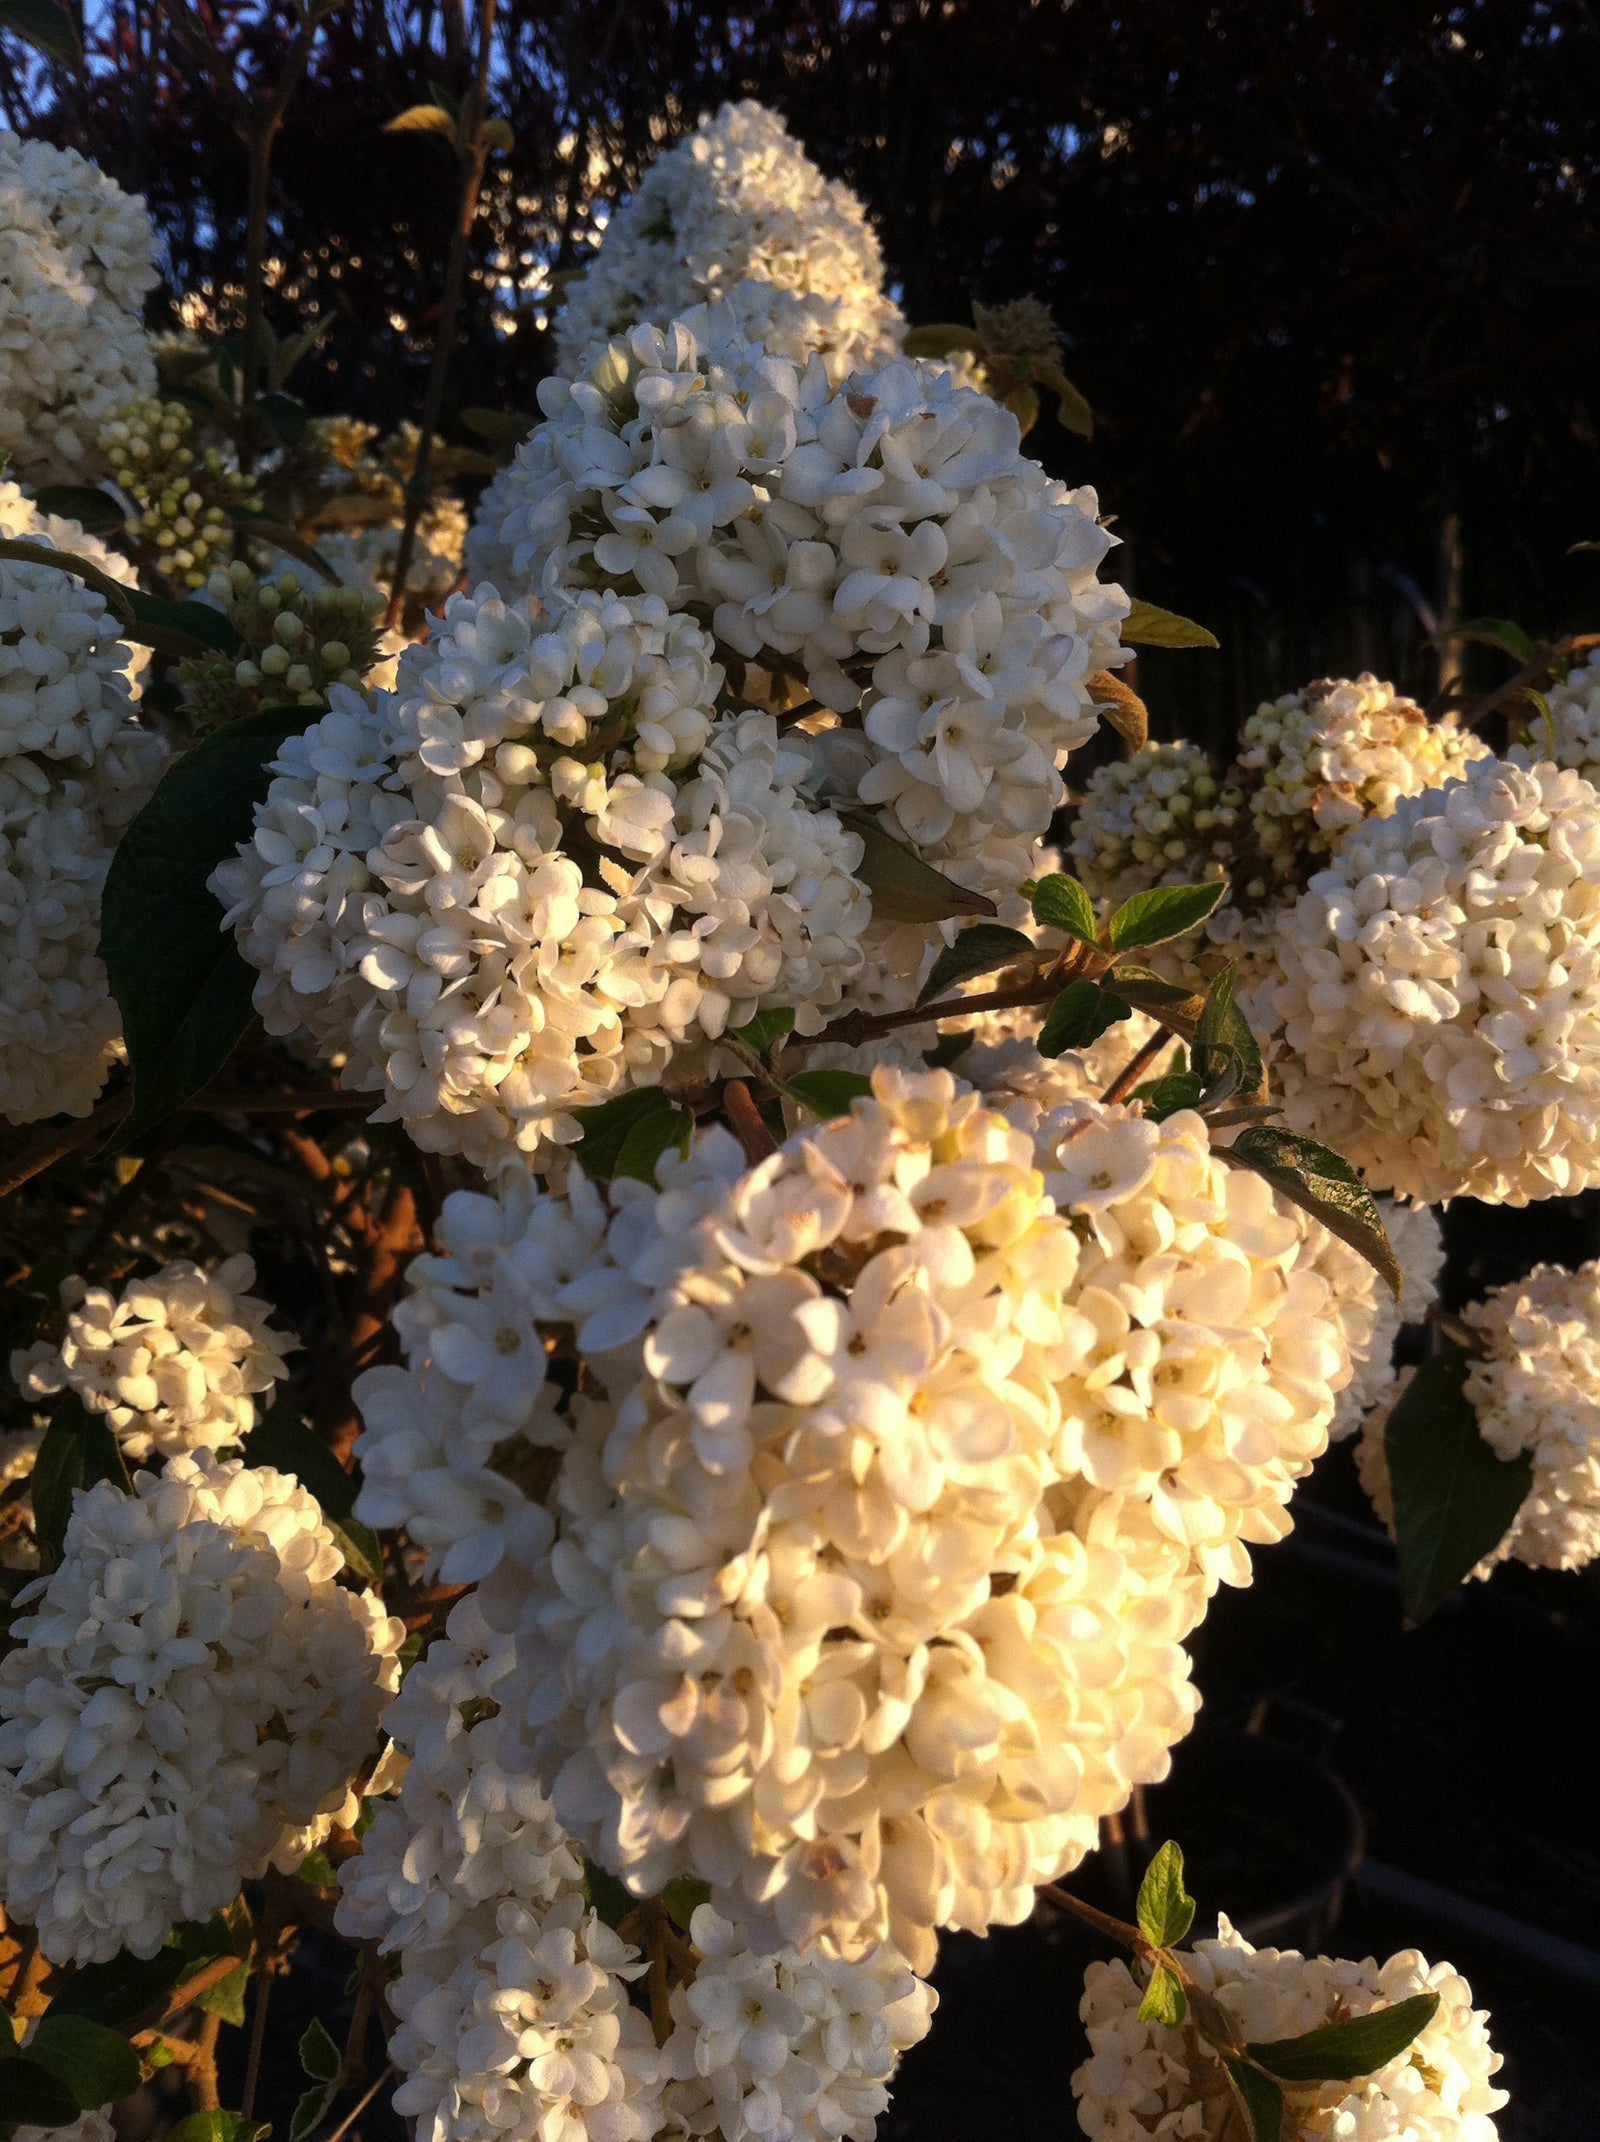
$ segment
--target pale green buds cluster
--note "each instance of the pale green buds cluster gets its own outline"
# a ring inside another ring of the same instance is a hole
[[[1099,768],[1092,776],[1077,817],[1070,853],[1084,882],[1097,894],[1119,901],[1156,885],[1193,883],[1227,876],[1235,855],[1238,832],[1247,822],[1244,791],[1234,780],[1217,775],[1204,751],[1191,743],[1148,744],[1131,758]]]
[[[202,733],[261,705],[290,703],[310,707],[325,706],[329,690],[337,684],[357,688],[377,657],[377,625],[366,598],[357,589],[328,585],[307,588],[292,570],[273,578],[260,578],[240,560],[211,574],[205,592],[224,610],[246,645],[238,658],[216,655],[183,664],[181,675],[190,689],[190,712]]]
[[[128,524],[130,534],[156,570],[185,590],[199,590],[216,567],[231,556],[234,540],[233,516],[260,512],[260,497],[252,478],[231,465],[214,447],[198,453],[192,443],[193,417],[181,402],[142,397],[126,404],[100,431],[99,442],[114,481],[136,509]]]

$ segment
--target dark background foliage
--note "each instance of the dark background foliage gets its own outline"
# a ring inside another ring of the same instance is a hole
[[[1094,482],[1130,546],[1118,563],[1142,593],[1205,618],[1224,638],[1222,657],[1148,659],[1146,680],[1162,726],[1218,735],[1260,694],[1369,664],[1426,693],[1436,677],[1427,637],[1457,542],[1465,559],[1464,611],[1515,616],[1542,630],[1593,618],[1600,558],[1567,549],[1600,533],[1594,396],[1600,373],[1600,33],[1587,0],[1074,0],[786,0],[751,8],[688,0],[505,0],[498,27],[494,104],[516,131],[489,187],[450,400],[525,408],[549,356],[539,271],[577,265],[596,236],[595,207],[631,185],[654,152],[726,96],[755,95],[779,107],[825,169],[848,178],[869,202],[908,315],[923,323],[1031,289],[1054,306],[1099,425],[1088,446],[1042,424],[1034,448],[1058,471]],[[394,421],[419,405],[453,198],[449,154],[434,140],[382,136],[383,122],[438,83],[465,86],[471,26],[459,0],[350,0],[325,30],[278,147],[275,170],[276,325],[331,312],[332,330],[294,384],[312,404]],[[199,290],[225,322],[242,246],[246,162],[212,96],[164,31],[159,0],[92,0],[87,93],[5,44],[10,118],[79,144],[150,200],[167,244],[172,294]],[[208,19],[246,78],[284,46],[286,10],[203,0]]]

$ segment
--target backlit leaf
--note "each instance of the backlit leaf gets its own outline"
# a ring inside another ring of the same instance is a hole
[[[1173,649],[1194,648],[1217,648],[1220,642],[1207,628],[1179,614],[1135,598],[1128,616],[1121,623],[1120,638],[1125,645],[1139,644]]]
[[[1125,1000],[1086,978],[1069,984],[1055,999],[1045,1017],[1036,1045],[1041,1056],[1057,1057],[1070,1049],[1087,1048],[1112,1025],[1130,1017],[1132,1008]]]
[[[917,1000],[923,1004],[935,1000],[959,982],[1033,956],[1038,948],[1021,932],[998,924],[978,923],[960,932],[953,943],[941,951]]]
[[[1420,1365],[1388,1415],[1384,1440],[1392,1494],[1403,1609],[1411,1623],[1423,1622],[1508,1531],[1532,1487],[1532,1457],[1500,1458],[1483,1439],[1464,1387],[1471,1359],[1460,1347],[1449,1347]]]
[[[1398,1300],[1402,1276],[1373,1197],[1350,1164],[1326,1147],[1275,1126],[1261,1125],[1242,1130],[1229,1150],[1233,1156],[1267,1178],[1286,1198],[1314,1215],[1328,1231],[1359,1252],[1380,1273]]]
[[[1378,2072],[1405,2051],[1436,2014],[1441,1996],[1431,1990],[1293,2038],[1250,2043],[1246,2049],[1252,2060],[1287,2082],[1352,2081]]]
[[[862,840],[864,855],[856,873],[872,894],[874,919],[899,922],[933,922],[959,915],[995,916],[995,902],[948,879],[912,850],[883,831],[874,820],[859,812],[841,812],[842,822]]]

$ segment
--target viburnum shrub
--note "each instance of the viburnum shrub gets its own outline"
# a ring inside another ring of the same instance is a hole
[[[1060,1888],[1136,1791],[1165,1777],[1199,1707],[1186,1647],[1220,1585],[1244,1585],[1330,1439],[1355,1435],[1416,1615],[1505,1555],[1566,1569],[1590,1558],[1600,1504],[1593,1273],[1540,1270],[1441,1324],[1439,1202],[1561,1195],[1599,1178],[1600,837],[1587,640],[1519,648],[1506,753],[1369,678],[1316,681],[1253,715],[1231,766],[1147,737],[1132,651],[1213,644],[1203,628],[1124,593],[1102,502],[1025,453],[1040,384],[1084,432],[1057,325],[1032,298],[908,334],[863,206],[758,105],[729,105],[661,157],[563,297],[553,373],[505,463],[445,443],[449,308],[424,409],[387,441],[349,417],[306,422],[286,385],[315,330],[279,342],[261,323],[259,243],[245,267],[242,336],[153,342],[136,311],[156,272],[145,209],[73,152],[0,137],[0,759],[0,1095],[8,1387],[0,1433],[0,1993],[0,2126],[91,2137],[155,2069],[180,2067],[202,2142],[246,2142],[275,2043],[266,1992],[307,1924],[352,1944],[355,2017],[347,2047],[312,2025],[291,2142],[347,2128],[364,2107],[366,2033],[382,2028],[397,2109],[428,2142],[868,2141],[901,2055],[929,2031],[939,1932],[1021,1922],[1044,1892],[1125,1942],[1134,1962],[1092,1968],[1076,2097],[1089,2135],[1491,2137],[1496,2061],[1462,1980],[1408,1952],[1378,1968],[1200,1939],[1168,1846],[1123,1928]],[[478,97],[398,115],[456,154],[459,278],[486,161],[507,138]],[[217,2031],[250,2019],[239,2103],[219,2106]],[[1081,783],[1071,760],[1105,722],[1128,752]],[[1402,1327],[1452,1342],[1394,1377]]]

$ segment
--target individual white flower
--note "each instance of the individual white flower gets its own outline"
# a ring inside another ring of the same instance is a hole
[[[885,1937],[924,1970],[937,1924],[974,1927],[1026,1917],[1035,1885],[1075,1863],[1137,1782],[1160,1777],[1196,1706],[1181,1646],[1216,1583],[1248,1580],[1247,1543],[1281,1537],[1291,1487],[1321,1451],[1348,1360],[1300,1218],[1276,1210],[1267,1183],[1214,1160],[1197,1115],[1155,1123],[1066,1094],[1019,1128],[945,1074],[878,1070],[872,1097],[749,1170],[724,1132],[660,1163],[658,1191],[627,1182],[612,1189],[605,1252],[549,1300],[570,1327],[597,1403],[561,1461],[556,1540],[521,1565],[507,1533],[481,1597],[488,1620],[514,1633],[525,1719],[561,1822],[639,1895],[682,1873],[710,1882],[723,1915],[783,1944],[858,1956]],[[504,1256],[487,1213],[475,1228],[485,1277]],[[538,1200],[515,1232],[554,1234]],[[421,1359],[419,1412],[438,1367]]]
[[[152,227],[142,197],[130,196],[76,152],[0,129],[0,446],[14,471],[30,482],[82,481],[94,473],[93,454],[100,427],[126,402],[155,389],[155,366],[140,316],[143,299],[157,281]]]
[[[1438,2010],[1407,2049],[1376,2072],[1357,2081],[1286,2086],[1286,2133],[1353,2142],[1496,2142],[1494,2115],[1509,2099],[1490,2079],[1503,2063],[1489,2042],[1487,2012],[1473,2009],[1470,1985],[1448,1964],[1431,1965],[1415,1950],[1402,1951],[1381,1965],[1252,1947],[1222,1918],[1217,1940],[1200,1940],[1182,1960],[1193,1984],[1220,2004],[1243,2041],[1262,2043],[1298,2035],[1429,1992],[1439,1994]],[[1137,2019],[1143,1992],[1123,1961],[1090,1963],[1080,2012],[1092,2053],[1071,2077],[1080,2125],[1092,2142],[1144,2142],[1145,2137],[1200,2137],[1216,2131],[1230,2101],[1226,2074],[1193,2033]]]
[[[1320,1139],[1361,1169],[1370,1186],[1422,1204],[1462,1194],[1509,1204],[1576,1192],[1600,1178],[1600,795],[1576,774],[1543,763],[1524,770],[1491,758],[1473,764],[1463,780],[1398,802],[1391,816],[1362,821],[1273,929],[1270,964],[1241,993],[1242,1009],[1265,1041],[1288,1127]]]
[[[1098,896],[1119,903],[1153,886],[1194,884],[1226,875],[1238,851],[1245,813],[1245,793],[1236,776],[1220,777],[1202,748],[1183,742],[1147,744],[1129,759],[1110,762],[1092,772],[1075,816],[1069,853],[1083,882]]]
[[[653,163],[634,194],[612,210],[599,248],[585,271],[567,285],[555,327],[559,370],[576,377],[592,347],[641,322],[661,326],[703,302],[733,296],[743,319],[773,351],[802,363],[812,350],[823,352],[835,377],[890,357],[904,334],[904,321],[884,290],[880,247],[859,198],[841,181],[826,180],[775,112],[749,99],[725,105]]]
[[[1573,1271],[1541,1264],[1525,1278],[1503,1285],[1461,1312],[1462,1320],[1477,1333],[1483,1352],[1470,1358],[1464,1391],[1477,1416],[1479,1432],[1499,1459],[1530,1458],[1533,1469],[1530,1491],[1499,1546],[1468,1574],[1485,1579],[1502,1560],[1514,1559],[1534,1567],[1570,1570],[1584,1567],[1600,1553],[1600,1262]],[[1390,1413],[1414,1372],[1402,1371],[1382,1405],[1369,1414],[1357,1455],[1362,1482],[1386,1526],[1394,1520],[1384,1436]]]
[[[327,716],[284,745],[250,843],[212,879],[247,959],[261,971],[255,1001],[272,1033],[307,1025],[324,1055],[344,1058],[344,1084],[376,1092],[425,1150],[461,1151],[487,1168],[579,1135],[573,1110],[660,1078],[674,1052],[742,1025],[763,1005],[794,1005],[800,1031],[816,1031],[858,967],[871,903],[856,876],[862,840],[818,800],[811,742],[761,712],[715,716],[720,673],[703,630],[653,596],[596,595],[506,604],[486,588],[451,600],[440,626],[402,659],[395,696],[334,691]]]
[[[1542,695],[1549,713],[1549,734],[1542,715],[1535,710],[1527,715],[1526,739],[1513,745],[1506,755],[1518,764],[1530,764],[1536,759],[1547,759],[1564,768],[1573,770],[1592,783],[1600,782],[1600,648],[1594,648],[1584,662],[1573,667]]]
[[[106,1961],[122,1947],[153,1956],[175,1921],[208,1918],[272,1862],[291,1870],[334,1821],[354,1819],[353,1780],[373,1748],[386,1693],[396,1685],[403,1624],[388,1617],[378,1596],[338,1585],[343,1559],[314,1499],[285,1474],[215,1460],[206,1450],[169,1459],[164,1475],[137,1474],[132,1496],[103,1481],[76,1497],[59,1568],[19,1592],[14,1646],[0,1664],[0,1894],[9,1913],[38,1929],[43,1951],[54,1963]]]
[[[119,1295],[73,1276],[60,1284],[67,1329],[58,1347],[45,1343],[12,1353],[11,1372],[25,1396],[43,1399],[71,1389],[89,1410],[106,1414],[126,1457],[135,1462],[239,1443],[257,1421],[257,1402],[286,1372],[285,1355],[299,1343],[270,1327],[271,1306],[248,1292],[255,1282],[254,1261],[241,1253],[209,1272],[184,1259],[171,1262],[150,1278],[130,1280]]]

